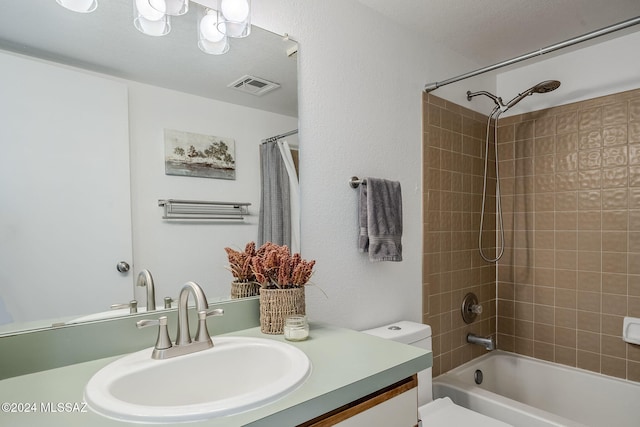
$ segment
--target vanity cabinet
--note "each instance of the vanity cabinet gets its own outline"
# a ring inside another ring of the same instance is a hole
[[[341,407],[331,412],[299,425],[298,427],[372,427],[379,426],[412,427],[417,426],[417,378],[415,375],[404,380]]]

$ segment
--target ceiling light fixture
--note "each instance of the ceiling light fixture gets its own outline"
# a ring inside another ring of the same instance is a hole
[[[203,7],[198,8],[198,47],[204,52],[208,54],[220,55],[226,53],[229,49],[229,44],[227,36],[219,30],[225,30],[224,23],[223,21],[219,26],[219,13],[215,10]]]
[[[187,13],[189,9],[189,0],[147,0],[150,6],[158,11],[166,14],[172,16],[179,16],[183,15]]]
[[[76,12],[83,13],[87,13],[92,12],[96,9],[98,4],[96,0],[56,0],[57,3],[69,10]]]
[[[242,38],[248,36],[251,30],[251,25],[250,0],[218,0],[218,10],[220,15],[220,19],[218,25],[221,32],[229,37],[238,38]]]
[[[171,31],[170,17],[164,12],[152,7],[151,2],[154,0],[133,0],[133,12],[134,18],[133,22],[136,29],[147,35],[154,36],[162,36],[167,34]]]
[[[229,49],[228,37],[237,38],[247,37],[251,32],[251,0],[191,0],[194,3],[198,4],[197,13],[197,40],[198,46],[204,53],[218,55],[226,53]],[[171,17],[181,16],[189,12],[190,0],[185,0],[132,0],[133,6],[133,21],[135,28],[146,35],[155,36],[162,36],[168,34],[171,30]],[[98,0],[56,0],[57,3],[66,8],[75,12],[86,13],[94,11],[97,7]]]

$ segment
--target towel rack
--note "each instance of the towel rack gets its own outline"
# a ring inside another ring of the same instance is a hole
[[[243,220],[245,215],[249,214],[248,206],[252,203],[238,202],[227,202],[205,201],[167,199],[165,200],[158,200],[158,205],[164,207],[163,219],[171,220],[172,219],[207,220]]]
[[[365,185],[366,185],[366,179],[360,179],[356,176],[352,176],[349,181],[349,186],[350,184],[351,188],[358,188],[360,184]]]

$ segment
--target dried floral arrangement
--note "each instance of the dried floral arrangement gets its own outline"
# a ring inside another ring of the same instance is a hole
[[[228,268],[231,272],[236,282],[247,283],[256,281],[256,277],[252,268],[252,258],[257,255],[255,242],[249,242],[246,246],[243,252],[232,249],[228,247],[224,248],[227,254],[229,264]]]
[[[298,288],[307,284],[313,272],[313,268],[315,264],[315,260],[308,261],[301,258],[299,252],[291,255],[289,249],[286,245],[282,246],[267,242],[256,251],[256,255],[251,258],[251,267],[255,276],[255,280],[260,283],[262,288],[279,289]]]

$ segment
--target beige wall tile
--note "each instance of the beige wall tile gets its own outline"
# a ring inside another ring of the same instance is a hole
[[[559,327],[555,327],[555,342],[557,346],[567,347],[572,349],[576,349],[577,341],[577,332],[575,329]],[[575,364],[575,358],[574,361]]]
[[[554,355],[554,345],[546,342],[536,341],[534,339],[534,357],[538,358],[538,359],[550,361],[554,361],[555,356]]]
[[[626,378],[626,362],[624,358],[619,358],[611,357],[603,355],[601,359],[601,373],[607,375],[620,378]]]
[[[487,265],[477,254],[476,244],[482,189],[484,125],[486,118],[467,109],[429,94],[425,99],[425,114],[424,153],[423,163],[425,167],[423,203],[425,221],[423,267],[423,321],[433,326],[434,374],[439,374],[481,354],[466,342],[467,325],[463,322],[459,313],[459,305],[465,293],[472,291],[479,296],[481,304],[488,308],[482,315],[481,330],[488,335],[496,333],[495,285],[496,267]],[[489,246],[495,239],[492,225],[495,221],[495,215],[490,207],[485,223]],[[501,148],[501,153],[507,158],[514,158],[513,148]],[[495,198],[490,198],[487,206],[495,203]],[[495,188],[495,179],[490,184],[490,190]],[[500,135],[509,136],[509,131],[502,131]],[[509,333],[513,341],[513,329]]]
[[[600,334],[578,330],[577,333],[577,349],[596,353],[600,353],[601,349]]]
[[[578,291],[577,300],[577,306],[578,310],[588,311],[600,313],[601,307],[601,301],[602,297],[600,292],[592,292]]]
[[[604,169],[602,172],[602,189],[617,188],[626,187],[630,182],[629,178],[631,173],[630,168],[626,167],[616,167]],[[640,185],[640,176],[636,173],[640,172],[640,167],[638,171],[634,171],[633,182]]]
[[[580,130],[588,129],[597,128],[602,126],[602,108],[598,107],[597,108],[593,108],[579,111],[579,115],[578,117]]]
[[[556,115],[556,132],[559,134],[574,132],[578,131],[579,128],[578,123],[578,115],[576,111],[570,112]]]
[[[622,340],[620,336],[602,335],[601,343],[602,349],[602,354],[612,356],[623,359],[626,358],[626,343]]]
[[[599,312],[591,312],[579,310],[577,313],[577,329],[580,330],[590,332],[601,332],[601,316]]]
[[[579,349],[577,352],[577,367],[583,369],[589,370],[595,372],[600,372],[600,354],[581,350]]]
[[[602,110],[602,117],[604,125],[618,124],[626,124],[628,119],[628,106],[627,102],[620,102],[618,103],[604,106]]]
[[[602,333],[604,334],[616,336],[621,334],[623,326],[623,321],[624,317],[612,315],[604,314],[601,317],[601,321]]]
[[[609,146],[620,145],[626,144],[628,139],[628,131],[627,124],[625,123],[620,125],[605,127],[602,134],[603,143],[605,147]]]
[[[441,373],[484,353],[483,349],[465,343],[464,338],[469,327],[458,318],[459,299],[469,290],[479,292],[489,316],[473,326],[484,334],[497,334],[499,348],[510,351],[640,382],[640,348],[621,341],[622,322],[626,314],[640,317],[640,89],[609,96],[502,119],[498,130],[502,197],[505,221],[506,252],[498,266],[488,266],[479,256],[476,245],[482,187],[485,116],[430,95],[425,97],[424,126],[424,245],[424,319],[434,327],[434,374]],[[485,243],[486,247],[495,244],[495,232],[487,229]],[[486,224],[495,224],[495,212],[489,212]],[[495,299],[496,272],[499,278],[497,303],[490,305]],[[495,189],[495,180],[489,180],[490,187]],[[496,202],[492,197],[487,206]]]
[[[575,348],[570,348],[564,347],[560,345],[556,345],[555,350],[555,362],[568,366],[572,366],[575,367],[577,363],[577,352]]]

